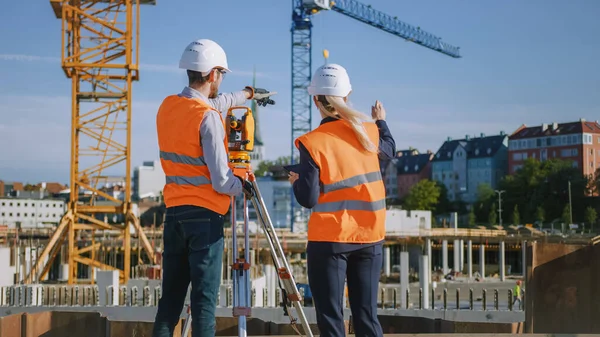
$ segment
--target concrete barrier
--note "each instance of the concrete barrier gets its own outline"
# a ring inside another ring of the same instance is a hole
[[[74,336],[97,337],[118,337],[127,336],[150,337],[152,333],[153,323],[138,321],[121,321],[113,320],[94,312],[48,311],[44,312],[15,314],[0,318],[0,337],[57,337]],[[500,323],[456,322],[440,319],[385,315],[380,315],[379,318],[385,333],[444,333],[448,334],[483,333],[518,333],[520,323]],[[277,335],[284,336],[297,335],[296,331],[287,323],[279,323],[253,318],[249,318],[247,326],[248,335],[260,336]],[[217,317],[217,336],[237,336],[237,319],[232,317]],[[181,337],[182,319],[175,330],[175,337]],[[347,333],[354,334],[351,321],[346,321]],[[315,335],[319,334],[318,327],[314,323],[311,327]],[[298,325],[299,331],[303,329]]]
[[[525,299],[526,307],[526,332],[533,333],[600,333],[600,286],[600,263],[600,245],[573,245],[536,242],[528,248],[528,267],[525,287],[526,293]]]

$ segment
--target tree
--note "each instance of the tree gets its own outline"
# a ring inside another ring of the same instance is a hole
[[[598,168],[595,173],[592,179],[591,184],[592,188],[592,192],[596,194],[600,194],[600,168]]]
[[[476,218],[473,205],[471,208],[469,214],[468,223],[470,228],[475,228],[476,226]]]
[[[515,205],[514,208],[512,218],[513,224],[519,226],[521,222],[520,219],[520,215],[518,207],[518,205]]]
[[[570,216],[571,218],[570,209],[570,205],[568,204],[567,203],[563,209],[563,210],[561,218],[562,222],[566,224],[570,224]]]
[[[475,212],[476,218],[485,223],[487,215],[488,216],[491,209],[492,204],[495,203],[495,193],[492,187],[488,184],[483,183],[478,185],[477,192],[477,201],[473,205]]]
[[[449,201],[447,188],[446,187],[442,182],[436,181],[435,182],[435,183],[440,192],[440,197],[439,195],[438,203],[435,210],[437,215],[438,214],[443,214],[451,212],[453,210],[452,203]]]
[[[492,206],[488,216],[488,222],[490,227],[496,226],[498,217],[496,210],[496,205],[495,202]]]
[[[580,213],[574,212],[574,214],[583,214],[584,209],[581,205],[585,205],[585,192],[589,190],[590,180],[583,175],[580,169],[573,168],[570,160],[553,159],[542,162],[536,159],[529,158],[524,163],[522,168],[513,174],[505,177],[500,183],[499,188],[506,191],[502,196],[503,205],[506,205],[506,209],[510,209],[519,204],[520,218],[521,222],[532,222],[536,220],[537,208],[541,206],[545,211],[545,219],[556,219],[562,216],[563,207],[569,200],[568,190],[569,180],[571,184],[572,199],[574,207],[581,207]]]
[[[440,189],[436,183],[428,179],[424,179],[411,187],[404,201],[404,208],[411,210],[425,210],[434,211],[439,200],[440,196]]]
[[[495,193],[493,189],[489,184],[485,183],[482,183],[478,185],[477,190],[477,200],[480,202],[484,202],[488,201],[493,198]]]
[[[587,207],[585,211],[585,221],[592,226],[594,225],[597,219],[597,214],[596,210],[592,207]]]
[[[541,206],[539,206],[536,211],[536,220],[539,221],[542,226],[545,219],[545,211],[543,207]]]
[[[264,176],[268,174],[270,170],[277,166],[289,165],[291,161],[291,156],[286,156],[284,157],[279,157],[275,160],[274,161],[268,160],[264,160],[259,163],[258,167],[254,170],[254,175],[258,177],[260,176]]]

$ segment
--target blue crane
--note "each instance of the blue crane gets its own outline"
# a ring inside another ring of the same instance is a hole
[[[293,165],[298,158],[298,152],[294,145],[294,140],[299,136],[311,130],[312,119],[311,114],[311,100],[306,89],[311,81],[312,69],[312,27],[311,16],[323,10],[332,10],[412,42],[454,58],[460,58],[459,48],[444,42],[438,37],[401,21],[394,17],[374,9],[370,5],[366,5],[354,0],[292,0],[293,11],[291,32],[292,38],[292,117],[291,160]],[[295,218],[293,193],[292,192],[291,229],[293,230]]]

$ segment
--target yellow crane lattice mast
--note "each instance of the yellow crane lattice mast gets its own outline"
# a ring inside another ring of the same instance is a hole
[[[121,282],[126,283],[130,277],[131,263],[131,229],[134,229],[150,261],[154,262],[154,251],[143,231],[137,217],[132,211],[131,194],[131,114],[132,82],[139,80],[139,21],[141,4],[156,4],[150,0],[49,0],[57,18],[62,20],[62,67],[66,75],[72,82],[72,96],[70,198],[67,211],[48,243],[25,279],[26,283],[37,282],[47,274],[63,243],[67,243],[68,261],[68,284],[78,283],[77,272],[78,263],[103,270],[119,270]],[[111,265],[106,259],[99,258],[101,244],[94,241],[95,230],[119,231],[123,249],[123,262]],[[120,197],[107,193],[105,187],[110,173],[125,177],[125,183]],[[88,237],[92,240],[77,240]]]

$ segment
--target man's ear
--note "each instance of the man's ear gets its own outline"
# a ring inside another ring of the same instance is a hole
[[[210,73],[209,74],[208,82],[212,83],[217,81],[217,77],[218,75],[216,69],[211,69]]]

